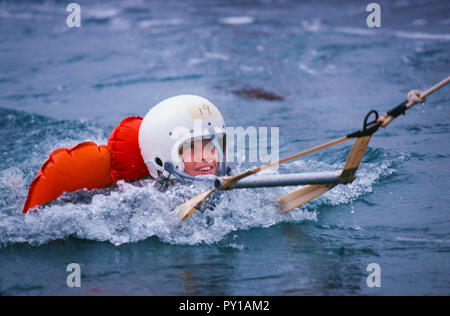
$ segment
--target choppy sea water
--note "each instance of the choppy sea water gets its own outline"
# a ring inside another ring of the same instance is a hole
[[[448,1],[379,1],[382,9],[382,28],[369,30],[366,25],[365,1],[245,1],[78,1],[82,9],[82,28],[70,30],[66,25],[66,1],[0,1],[0,290],[0,295],[84,294],[93,295],[287,295],[404,294],[417,295],[450,295],[449,131],[449,88],[442,90],[374,136],[353,184],[336,188],[311,203],[286,215],[279,214],[275,200],[293,188],[246,190],[224,193],[214,213],[196,214],[181,225],[170,213],[171,208],[207,188],[174,186],[165,194],[156,191],[149,181],[140,186],[121,183],[115,191],[91,195],[89,202],[58,203],[25,217],[21,212],[30,183],[52,150],[90,140],[104,145],[112,129],[127,115],[145,115],[149,108],[164,98],[183,93],[200,94],[219,106],[229,126],[280,126],[280,155],[285,156],[359,129],[365,114],[374,108],[382,112],[400,103],[410,89],[426,89],[449,74],[450,22]],[[276,172],[302,172],[332,170],[343,167],[350,143],[286,165]],[[66,287],[67,264],[80,263],[83,277],[80,290]],[[369,263],[381,265],[381,288],[369,288],[366,283]]]

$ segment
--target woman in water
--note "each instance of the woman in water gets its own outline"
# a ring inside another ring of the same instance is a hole
[[[99,146],[91,142],[83,143],[71,148],[65,148],[54,151],[30,186],[28,197],[24,207],[24,214],[33,207],[46,204],[56,199],[64,193],[74,192],[86,188],[90,190],[106,188],[120,180],[129,181],[150,177],[156,180],[157,187],[164,191],[174,181],[196,180],[198,176],[210,175],[223,176],[228,172],[225,159],[226,137],[225,122],[219,110],[207,99],[193,95],[181,95],[165,99],[149,110],[145,118],[133,117],[125,119],[111,134],[108,144]]]

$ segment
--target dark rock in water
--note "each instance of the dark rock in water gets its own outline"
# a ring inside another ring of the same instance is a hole
[[[234,90],[233,93],[239,96],[247,98],[256,99],[261,99],[271,101],[280,101],[284,99],[283,97],[271,92],[269,92],[259,88],[249,88],[251,89],[246,89]]]

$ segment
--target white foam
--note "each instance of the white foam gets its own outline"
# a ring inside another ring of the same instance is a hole
[[[401,38],[415,39],[436,40],[450,40],[450,34],[437,34],[427,33],[413,32],[397,31],[392,33],[394,35]]]
[[[354,34],[359,35],[370,36],[378,34],[374,31],[374,30],[358,28],[350,27],[336,27],[335,30],[337,32],[349,34]]]
[[[390,35],[401,38],[414,39],[437,40],[450,40],[450,34],[436,34],[430,33],[412,32],[400,31],[378,30],[364,29],[360,28],[346,27],[336,27],[334,30],[341,33],[352,34],[366,36],[372,36],[382,34],[386,35]]]
[[[208,59],[211,59],[227,61],[231,58],[227,55],[219,53],[208,52],[203,55]]]
[[[50,206],[40,210],[36,213],[7,215],[0,213],[0,245],[23,242],[38,246],[54,240],[72,237],[96,241],[106,241],[116,245],[139,242],[153,236],[169,244],[212,244],[222,241],[231,233],[258,227],[268,227],[284,222],[317,221],[317,208],[324,204],[337,205],[348,203],[372,191],[373,183],[383,176],[391,174],[394,170],[391,165],[393,161],[385,161],[377,164],[362,164],[355,182],[345,186],[339,186],[313,201],[286,214],[280,213],[277,203],[279,197],[296,189],[292,187],[256,189],[242,189],[223,193],[214,211],[208,211],[203,214],[197,212],[186,221],[181,222],[170,212],[178,205],[209,188],[208,184],[202,184],[195,187],[176,185],[164,193],[157,191],[152,185],[151,181],[144,182],[142,187],[120,182],[119,187],[108,195],[102,194],[94,195],[90,204],[69,203]],[[337,170],[343,167],[342,163],[332,165],[322,162],[307,160],[301,160],[283,166],[282,170],[292,172],[324,171]],[[20,173],[10,169],[9,173],[4,173],[0,179],[11,178],[19,179],[16,186],[20,192],[24,186]],[[229,246],[240,250],[241,246],[233,244]],[[267,173],[277,173],[281,171],[266,170]]]
[[[121,18],[114,18],[112,21],[111,25],[111,29],[115,31],[125,31],[131,29],[131,25],[129,21]]]
[[[310,23],[310,21],[306,20],[301,21],[301,24],[304,29],[311,32],[317,32],[323,29],[322,23],[321,20],[316,18],[317,19],[313,19]]]
[[[77,238],[98,241],[107,241],[115,245],[141,241],[156,235],[160,240],[173,244],[212,244],[222,240],[233,231],[249,229],[253,227],[268,227],[284,221],[316,220],[315,213],[299,210],[286,215],[280,214],[275,201],[277,196],[275,191],[265,190],[254,191],[246,190],[225,193],[215,210],[204,214],[196,213],[186,222],[181,222],[171,214],[171,210],[189,198],[203,191],[206,187],[193,189],[182,186],[173,187],[167,193],[160,193],[149,183],[143,187],[138,187],[125,183],[121,183],[119,189],[108,195],[98,194],[94,196],[90,204],[68,204],[49,206],[32,214],[0,217],[0,244],[5,245],[13,243],[24,242],[34,245],[41,245],[57,239],[64,239],[72,236]]]
[[[412,24],[413,25],[418,26],[422,26],[427,24],[428,23],[427,19],[423,19],[423,18],[421,19],[416,19],[411,22]]]
[[[189,58],[188,64],[192,66],[193,66],[206,62],[204,61],[208,61],[204,58],[191,58],[190,60]]]
[[[174,18],[172,19],[162,19],[146,20],[139,22],[139,26],[142,28],[147,28],[159,26],[168,26],[181,25],[184,23],[182,19],[178,19]]]
[[[446,244],[450,243],[450,240],[434,239],[417,238],[401,237],[396,237],[395,240],[398,241],[408,242],[421,243],[439,243]]]
[[[262,66],[258,66],[254,67],[255,66],[240,65],[239,68],[244,71],[247,72],[261,72],[265,70],[266,69]]]
[[[109,19],[115,17],[120,13],[120,9],[101,7],[91,7],[93,8],[88,8],[84,10],[83,14],[91,18],[100,19]]]
[[[219,23],[231,25],[241,25],[250,24],[254,23],[255,19],[253,17],[247,16],[238,16],[234,17],[219,18]]]
[[[302,63],[299,63],[299,69],[311,75],[315,75],[317,72],[314,70],[310,68],[306,65]]]
[[[1,195],[5,197],[3,200],[0,200],[0,206],[3,210],[5,208],[13,210],[18,210],[22,207],[25,200],[26,190],[26,178],[22,171],[17,168],[13,167],[5,170],[0,170],[0,189]]]

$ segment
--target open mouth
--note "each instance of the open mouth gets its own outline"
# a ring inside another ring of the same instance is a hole
[[[205,166],[195,169],[196,172],[203,173],[208,173],[212,171],[213,169],[213,167],[211,166]]]

